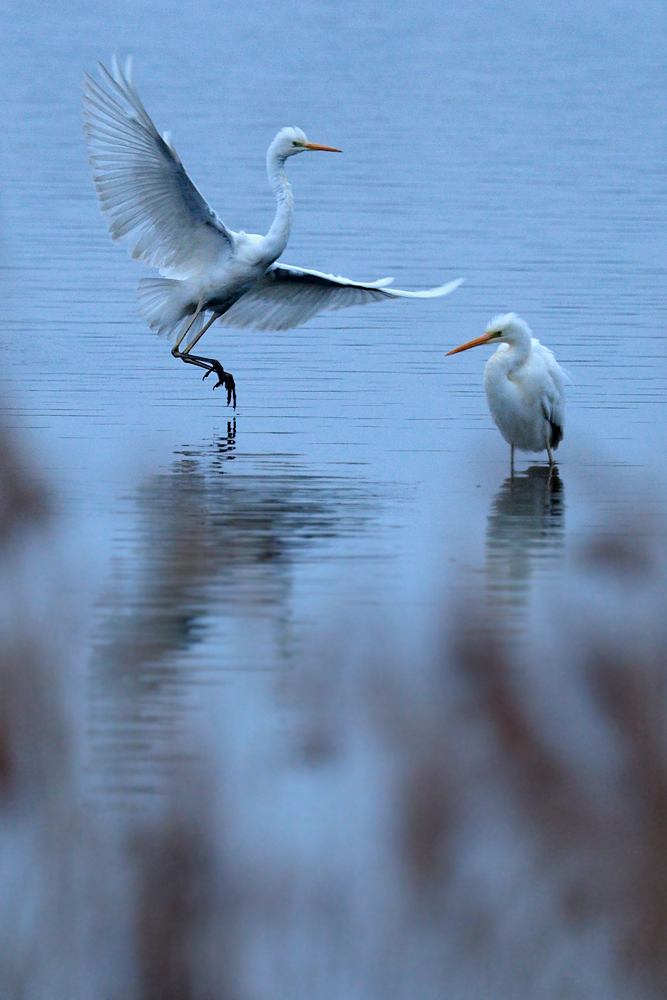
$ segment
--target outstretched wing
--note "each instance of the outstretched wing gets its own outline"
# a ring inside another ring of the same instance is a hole
[[[392,279],[388,278],[369,283],[356,282],[315,271],[274,263],[254,286],[233,304],[220,320],[224,325],[235,328],[252,327],[259,330],[286,330],[301,325],[320,312],[391,298],[431,298],[447,295],[461,284],[462,278],[435,288],[413,292],[389,288]]]
[[[190,179],[167,135],[161,137],[144,107],[132,82],[130,59],[122,71],[114,55],[110,72],[100,64],[108,89],[104,89],[86,73],[84,81],[84,127],[87,134],[94,182],[113,240],[126,239],[133,257],[141,259],[173,277],[187,277],[191,272],[231,254],[234,244],[234,235],[217,217]]]

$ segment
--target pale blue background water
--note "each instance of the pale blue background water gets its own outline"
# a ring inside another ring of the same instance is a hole
[[[75,596],[84,612],[91,742],[106,783],[139,788],[203,691],[224,689],[240,729],[284,726],[274,682],[332,620],[390,622],[398,643],[432,631],[444,596],[480,582],[518,631],[526,626],[534,581],[560,573],[565,559],[592,526],[612,522],[616,531],[648,510],[663,518],[665,474],[667,147],[666,9],[661,2],[480,4],[304,2],[300,3],[30,2],[2,7],[2,144],[0,150],[0,338],[6,414],[56,495]],[[186,167],[212,205],[231,227],[266,232],[274,210],[264,171],[265,148],[279,127],[296,123],[315,141],[339,146],[343,157],[305,156],[288,164],[296,201],[295,225],[284,261],[366,280],[388,275],[408,289],[464,276],[466,284],[447,300],[377,305],[326,315],[284,334],[211,330],[205,348],[236,376],[240,400],[235,422],[222,397],[172,356],[135,313],[135,286],[146,270],[111,243],[97,207],[81,127],[80,78],[113,51],[134,54],[137,86],[159,129],[169,129]],[[491,422],[482,390],[483,350],[445,359],[446,350],[480,333],[491,315],[511,309],[521,314],[573,375],[557,498],[535,471],[508,487],[509,451]]]

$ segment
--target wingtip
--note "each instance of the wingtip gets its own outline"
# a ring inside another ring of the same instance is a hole
[[[94,86],[96,82],[89,72],[84,69],[82,83],[82,88],[85,96],[87,96],[90,89]]]
[[[116,85],[122,86],[126,84],[132,84],[133,66],[133,57],[131,54],[126,57],[123,69],[116,51],[111,54],[110,61],[110,70],[107,69],[102,62],[98,60],[98,66],[102,72],[103,78],[111,78]]]
[[[454,291],[465,281],[462,277],[451,281],[441,286],[438,286],[422,293],[423,297],[441,297],[449,295]]]

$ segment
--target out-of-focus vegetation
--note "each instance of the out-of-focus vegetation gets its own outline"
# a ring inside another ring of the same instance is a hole
[[[393,654],[390,634],[382,649],[359,653],[355,637],[327,637],[293,669],[289,684],[297,721],[288,752],[258,780],[280,797],[280,821],[267,809],[258,814],[256,836],[244,844],[235,831],[255,789],[225,781],[225,762],[187,757],[172,772],[167,796],[150,820],[85,807],[79,776],[83,731],[76,717],[77,666],[66,641],[68,610],[54,551],[48,499],[5,432],[0,440],[0,546],[2,602],[0,645],[0,997],[7,1000],[210,1000],[486,998],[650,998],[664,996],[667,985],[667,587],[654,540],[624,532],[591,538],[559,586],[533,609],[532,641],[518,649],[500,628],[503,604],[494,599],[493,576],[514,560],[508,527],[513,501],[509,486],[496,503],[490,591],[465,586],[466,604],[477,616],[446,608],[440,650],[428,663]],[[554,483],[534,474],[518,497],[533,504],[535,482],[557,502]],[[286,850],[285,816],[294,805],[293,843]]]

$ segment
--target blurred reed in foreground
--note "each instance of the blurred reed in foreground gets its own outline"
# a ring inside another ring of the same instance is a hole
[[[41,557],[52,531],[46,499],[5,433],[0,441],[0,546],[2,597],[0,667],[0,998],[14,1000],[229,1000],[477,998],[650,998],[664,996],[667,986],[667,589],[656,541],[624,531],[590,539],[554,597],[554,583],[533,610],[532,639],[522,651],[502,638],[488,598],[480,590],[476,620],[451,607],[438,654],[423,663],[372,647],[362,654],[351,637],[322,645],[293,670],[291,690],[299,737],[250,781],[226,780],[227,761],[194,761],[180,746],[165,800],[150,819],[97,814],[84,807],[79,778],[83,730],[71,705],[77,669],[63,636],[59,567]],[[253,837],[242,835],[249,816]]]

